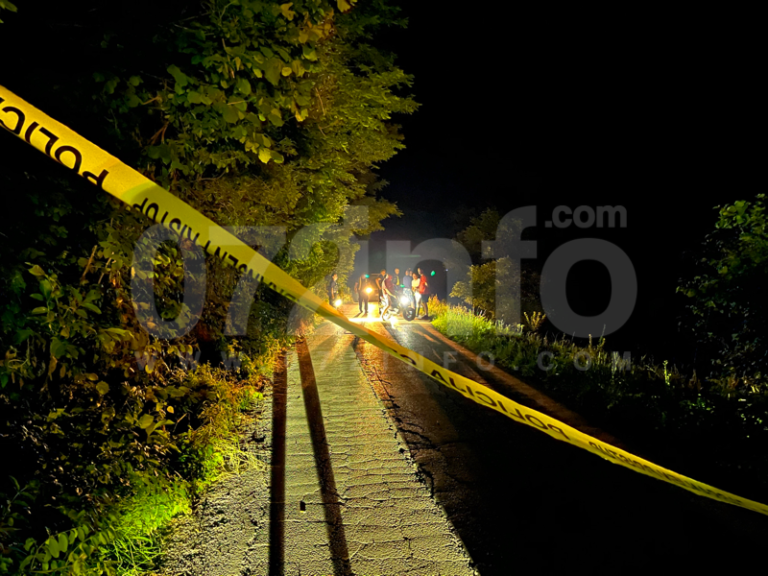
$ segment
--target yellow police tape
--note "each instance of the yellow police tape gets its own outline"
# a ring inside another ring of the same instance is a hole
[[[259,253],[172,194],[60,123],[55,121],[0,85],[0,125],[55,160],[73,170],[107,192],[139,210],[153,221],[158,222],[202,246],[210,253],[235,267],[243,273],[251,274],[279,293],[423,372],[449,388],[516,421],[538,429],[556,439],[564,441],[638,472],[673,484],[697,494],[768,515],[768,506],[718,489],[652,463],[586,434],[542,413],[515,402],[489,388],[448,370],[420,355],[349,320]]]

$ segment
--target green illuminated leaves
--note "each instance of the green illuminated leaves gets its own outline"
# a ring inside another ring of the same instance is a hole
[[[276,108],[272,108],[268,114],[267,119],[275,126],[279,127],[283,125],[282,115],[280,109]]]
[[[50,349],[51,354],[53,357],[58,359],[64,356],[67,350],[67,345],[66,341],[61,340],[57,338],[53,338],[51,342]]]
[[[139,418],[138,423],[139,427],[143,429],[149,428],[154,422],[154,417],[149,414],[144,414]]]
[[[224,120],[229,123],[234,123],[238,122],[239,118],[239,111],[233,106],[224,106],[223,116]]]
[[[267,163],[271,160],[271,151],[267,148],[263,147],[259,149],[258,156],[260,161],[266,164]]]
[[[252,88],[250,82],[244,78],[239,78],[237,82],[237,91],[242,94],[246,96],[251,94]]]
[[[45,275],[45,273],[43,269],[38,265],[34,265],[30,270],[29,268],[29,272],[35,276],[40,277],[46,276]]]
[[[189,78],[175,65],[171,65],[166,70],[172,75],[175,80],[178,87],[182,88],[186,86],[189,82]]]
[[[353,5],[356,4],[357,0],[337,0],[337,4],[338,8],[341,12],[347,12],[351,10]]]
[[[61,550],[59,546],[58,539],[54,537],[49,537],[46,543],[46,547],[49,554],[54,558],[58,558]]]
[[[279,59],[275,58],[269,58],[265,66],[265,77],[272,85],[276,86],[279,82],[282,68],[282,63]]]
[[[280,9],[282,14],[287,20],[292,21],[296,13],[290,9],[293,4],[292,2],[280,5]]]
[[[7,10],[10,12],[17,12],[17,8],[14,4],[9,1],[11,0],[0,0],[0,10]],[[4,22],[0,18],[0,24]]]

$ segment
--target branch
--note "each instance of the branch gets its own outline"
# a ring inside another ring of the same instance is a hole
[[[81,284],[85,283],[85,279],[87,274],[90,270],[93,260],[96,251],[99,245],[95,245],[93,248],[92,252],[88,261],[86,265],[85,269],[81,278]]]

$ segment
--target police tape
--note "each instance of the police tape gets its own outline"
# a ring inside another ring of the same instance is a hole
[[[208,253],[237,268],[241,273],[250,275],[292,301],[316,313],[470,399],[518,422],[537,429],[556,439],[579,447],[612,462],[685,489],[696,494],[768,515],[768,506],[718,489],[672,471],[597,439],[547,415],[515,402],[487,387],[446,369],[432,361],[348,319],[281,269],[233,235],[166,190],[0,85],[0,126],[110,194],[138,210],[154,222],[163,224],[177,234],[203,247]]]

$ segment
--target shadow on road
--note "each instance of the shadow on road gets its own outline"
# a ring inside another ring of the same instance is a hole
[[[322,497],[335,576],[352,576],[346,537],[342,520],[338,492],[332,467],[315,375],[308,347],[305,339],[297,342],[297,349],[303,394]]]

